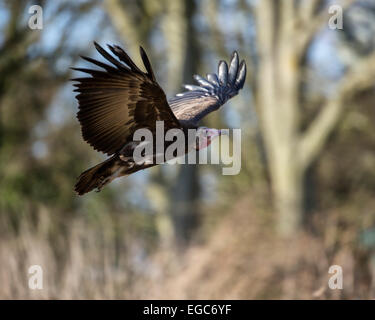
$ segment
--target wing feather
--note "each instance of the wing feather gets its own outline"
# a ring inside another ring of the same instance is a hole
[[[83,77],[71,79],[76,82],[74,91],[78,93],[76,97],[79,103],[79,109],[77,117],[81,125],[83,138],[96,150],[112,155],[117,152],[128,142],[132,141],[135,130],[142,128],[148,128],[153,131],[157,120],[164,121],[165,129],[180,127],[180,123],[173,113],[166,99],[165,94],[156,81],[155,77],[145,51],[141,48],[141,54],[147,73],[142,72],[133,62],[123,49],[117,46],[107,46],[119,60],[111,55],[98,44],[94,43],[97,50],[111,65],[96,60],[88,57],[82,57],[87,61],[105,70],[104,71],[85,68],[72,68],[75,70],[89,74],[92,77]]]
[[[190,90],[178,94],[169,100],[169,103],[174,113],[179,120],[189,121],[196,124],[206,115],[211,112],[218,109],[221,105],[225,104],[227,100],[238,94],[239,90],[243,88],[246,77],[246,65],[244,60],[239,65],[239,60],[238,53],[235,51],[232,55],[229,70],[226,61],[220,61],[218,67],[218,75],[214,74],[207,74],[207,80],[195,74],[194,79],[198,82],[199,86],[193,85],[185,85],[186,90]]]
[[[140,48],[140,52],[142,60],[149,76],[151,80],[156,81],[151,65],[151,64],[146,54],[144,49],[141,46]]]
[[[218,66],[218,73],[221,85],[226,85],[228,81],[228,66],[226,62],[221,60]]]
[[[238,71],[239,61],[238,53],[235,50],[232,55],[232,57],[229,68],[228,77],[228,81],[231,85],[232,84],[236,81]]]

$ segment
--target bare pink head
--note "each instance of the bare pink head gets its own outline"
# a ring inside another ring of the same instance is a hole
[[[195,148],[196,150],[200,150],[205,148],[209,146],[213,140],[215,138],[221,135],[222,133],[220,129],[211,128],[203,127],[199,127],[196,134],[196,144]]]

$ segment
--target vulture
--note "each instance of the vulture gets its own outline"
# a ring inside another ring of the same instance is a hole
[[[96,150],[108,155],[108,159],[85,171],[78,178],[75,187],[75,191],[78,195],[82,195],[94,189],[98,191],[117,177],[125,176],[157,164],[151,161],[141,163],[134,161],[133,153],[136,147],[142,141],[134,142],[133,135],[139,129],[148,129],[155,136],[157,121],[163,121],[165,132],[171,129],[180,129],[186,136],[189,129],[195,129],[198,138],[187,144],[184,154],[194,149],[198,150],[207,147],[213,139],[221,134],[221,130],[203,127],[198,125],[199,121],[210,112],[216,110],[234,96],[243,88],[246,76],[246,66],[245,61],[239,62],[238,52],[233,52],[229,65],[224,61],[219,61],[217,74],[212,73],[208,74],[206,79],[198,75],[193,76],[198,85],[184,85],[186,91],[168,99],[156,79],[149,60],[144,49],[140,46],[140,53],[146,72],[142,71],[132,60],[122,48],[116,45],[108,45],[109,52],[94,41],[95,48],[107,61],[106,63],[84,56],[80,57],[102,69],[75,68],[71,69],[90,75],[73,79],[79,107],[77,117],[80,123],[83,139]],[[167,144],[172,142],[163,142]]]

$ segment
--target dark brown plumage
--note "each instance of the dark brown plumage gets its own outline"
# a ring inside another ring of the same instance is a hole
[[[95,70],[83,68],[72,68],[88,74],[92,77],[74,78],[79,106],[78,119],[81,125],[83,139],[96,150],[105,153],[111,157],[105,161],[87,170],[81,174],[75,187],[75,191],[81,195],[96,188],[100,190],[103,186],[117,177],[130,174],[156,164],[137,164],[132,161],[133,141],[133,134],[137,129],[146,128],[155,134],[156,121],[164,121],[165,131],[174,128],[186,130],[190,128],[197,128],[199,120],[210,112],[217,109],[242,88],[246,77],[246,66],[243,60],[239,66],[238,54],[234,52],[229,69],[224,61],[219,62],[218,75],[209,74],[207,80],[195,75],[200,86],[185,86],[189,91],[177,95],[168,102],[164,92],[157,82],[149,60],[142,47],[140,51],[146,72],[141,71],[130,58],[123,49],[118,46],[108,46],[114,57],[96,43],[94,43],[97,50],[112,66],[85,56],[81,58],[105,70]]]

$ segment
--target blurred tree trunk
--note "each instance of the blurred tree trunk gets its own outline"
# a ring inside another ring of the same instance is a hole
[[[192,18],[196,9],[193,1],[186,2],[181,0],[175,1],[166,0],[159,2],[143,1],[136,3],[122,3],[118,0],[105,0],[105,7],[116,29],[127,45],[136,63],[140,63],[138,51],[138,47],[141,43],[147,48],[150,41],[151,28],[158,15],[163,17],[162,25],[164,34],[167,41],[167,48],[166,52],[168,65],[167,84],[168,92],[174,94],[181,91],[181,84],[191,82],[192,76],[198,63],[198,52],[196,39],[193,26]],[[156,223],[161,240],[164,245],[169,245],[173,243],[184,244],[188,241],[192,232],[197,224],[198,214],[197,200],[199,192],[198,166],[182,165],[179,169],[176,180],[173,184],[172,191],[165,187],[168,183],[159,168],[153,168],[151,175],[151,183],[148,189],[148,195],[157,213]]]
[[[134,62],[142,68],[143,64],[139,52],[139,46],[141,45],[145,48],[149,55],[152,55],[153,50],[149,47],[151,30],[152,25],[162,12],[163,6],[162,2],[152,2],[147,0],[135,2],[128,2],[124,3],[119,0],[105,0],[104,7],[108,13],[115,28],[125,44]],[[155,223],[158,235],[162,246],[167,247],[174,243],[175,234],[172,220],[169,213],[168,201],[169,191],[166,187],[167,183],[160,166],[150,169],[150,176],[146,191],[148,199],[153,209],[156,213]],[[153,64],[154,69],[157,67]],[[150,57],[151,61],[152,64],[152,57]]]
[[[123,2],[119,0],[104,0],[104,9],[107,11],[113,25],[121,38],[126,45],[130,55],[136,64],[142,65],[142,61],[139,52],[139,46],[142,45],[148,52],[153,50],[149,50],[150,36],[153,24],[160,14],[162,9],[161,3],[154,1],[149,1],[145,0],[141,1],[135,1]]]
[[[297,145],[298,119],[298,88],[297,77],[298,65],[293,46],[294,39],[291,37],[290,30],[293,26],[293,21],[287,21],[285,15],[289,14],[288,10],[292,10],[293,5],[291,1],[287,0],[282,5],[272,0],[267,0],[259,3],[257,10],[258,28],[258,37],[260,60],[258,80],[258,109],[261,114],[261,124],[268,157],[268,161],[276,206],[279,213],[279,228],[282,234],[289,234],[297,230],[301,223],[302,205],[303,172],[296,159],[298,155]],[[284,8],[283,15],[279,16],[280,6]]]
[[[165,35],[167,39],[168,73],[168,88],[174,94],[181,91],[181,83],[191,83],[192,75],[197,71],[196,69],[199,63],[199,52],[192,19],[195,13],[196,7],[194,1],[167,1],[168,7],[167,15],[164,26]],[[198,166],[186,164],[179,166],[176,180],[171,191],[171,206],[170,211],[173,219],[175,236],[178,245],[183,246],[187,244],[190,239],[193,232],[198,224],[199,218],[198,198],[200,193],[199,190],[199,183]]]
[[[319,113],[309,124],[306,130],[301,130],[301,118],[303,114],[300,93],[301,81],[304,71],[307,50],[317,32],[327,24],[329,19],[328,8],[320,8],[321,0],[315,0],[296,3],[292,0],[277,1],[273,0],[262,0],[257,4],[255,13],[257,21],[257,39],[259,59],[256,87],[256,99],[267,156],[276,207],[278,214],[278,228],[281,235],[288,236],[296,232],[301,226],[303,215],[303,201],[305,190],[304,180],[308,169],[321,152],[325,143],[332,132],[342,114],[346,103],[356,92],[369,88],[375,75],[375,69],[374,65],[375,55],[371,55],[347,71],[338,84],[338,89],[333,96],[329,96],[323,102]],[[342,1],[343,6],[347,6],[354,1]]]

